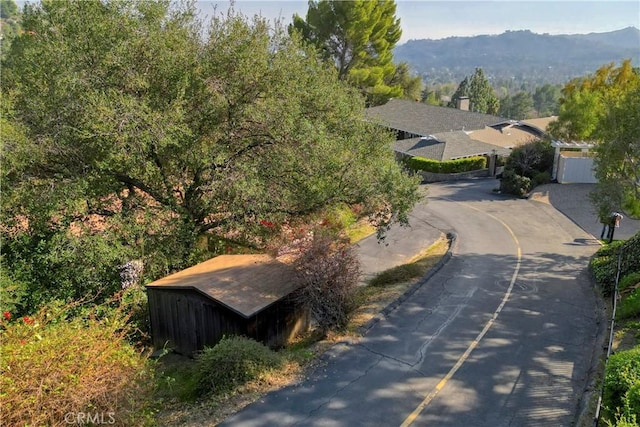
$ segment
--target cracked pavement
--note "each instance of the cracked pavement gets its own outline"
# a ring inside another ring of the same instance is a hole
[[[588,259],[600,246],[594,239],[550,205],[532,200],[513,200],[491,193],[496,181],[487,179],[429,185],[429,197],[414,210],[409,238],[421,227],[456,233],[457,237],[451,259],[409,297],[369,329],[358,343],[339,343],[323,355],[325,363],[304,381],[269,394],[227,419],[221,426],[400,426],[420,405],[424,405],[410,421],[417,426],[552,426],[573,425],[583,406],[582,395],[589,387],[592,366],[596,363],[604,330],[603,311],[587,271]],[[392,239],[400,245],[403,239],[396,235]]]

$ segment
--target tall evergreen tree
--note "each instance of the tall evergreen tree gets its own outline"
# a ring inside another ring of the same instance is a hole
[[[520,91],[515,94],[510,96],[508,95],[501,99],[500,102],[499,115],[506,118],[518,120],[521,120],[529,117],[533,106],[533,99],[530,92]]]
[[[470,101],[470,110],[476,112],[490,114],[497,114],[499,107],[499,101],[494,92],[493,88],[484,74],[482,68],[476,68],[472,78],[465,77],[458,87],[452,98],[450,106],[455,107],[458,99],[463,96],[469,97]]]
[[[559,86],[550,84],[544,84],[544,85],[537,87],[533,95],[534,108],[537,112],[539,117],[544,117],[558,114],[559,102],[561,92]]]
[[[458,100],[463,97],[469,97],[469,78],[465,77],[460,83],[452,96],[448,106],[452,108],[456,108]]]
[[[331,61],[338,71],[339,78],[347,81],[359,88],[366,97],[368,105],[376,105],[386,102],[389,98],[405,96],[406,92],[412,92],[414,83],[409,79],[407,86],[403,86],[404,81],[398,81],[394,77],[398,71],[393,61],[392,51],[401,36],[400,20],[396,16],[396,5],[394,0],[380,0],[376,1],[360,0],[348,1],[326,0],[315,1],[310,0],[306,20],[296,14],[290,27],[290,32],[298,31],[303,39],[314,45],[325,59]]]

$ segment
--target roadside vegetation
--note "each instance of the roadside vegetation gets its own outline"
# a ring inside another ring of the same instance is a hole
[[[165,426],[212,426],[266,393],[299,380],[323,363],[320,357],[330,346],[344,339],[357,339],[369,323],[386,307],[400,297],[441,260],[449,248],[450,242],[444,237],[405,264],[383,272],[354,290],[353,301],[346,324],[330,331],[316,329],[282,349],[275,351],[247,338],[229,336],[213,347],[205,349],[192,360],[175,354],[166,354],[157,360],[157,396],[161,401],[162,409],[157,416],[158,424]]]
[[[640,217],[640,171],[638,167],[640,160],[640,146],[637,142],[637,136],[640,131],[640,69],[627,58],[618,66],[614,63],[606,64],[591,74],[573,79],[563,87],[558,119],[549,125],[549,131],[553,138],[569,142],[574,141],[586,141],[595,143],[594,171],[599,184],[591,199],[601,219],[607,218],[611,212],[621,210],[634,217]]]
[[[626,241],[616,241],[603,247],[596,253],[591,261],[591,268],[604,296],[612,298],[616,288],[616,278],[619,278],[617,306],[615,317],[614,341],[612,347],[613,352],[607,363],[603,383],[603,394],[601,418],[601,425],[624,427],[638,426],[640,419],[640,233]],[[620,266],[620,272],[618,277],[618,266]]]
[[[166,403],[165,395],[183,398],[233,396],[283,377],[280,372],[294,372],[309,353],[303,340],[296,349],[275,353],[259,344],[229,337],[216,349],[205,350],[196,360],[193,371],[183,360],[173,376],[164,372],[167,358],[150,359],[149,325],[144,284],[220,254],[265,253],[287,256],[298,272],[304,298],[320,333],[308,343],[345,328],[355,304],[357,263],[349,244],[372,233],[383,234],[392,223],[404,223],[419,196],[418,179],[406,173],[390,151],[393,134],[363,119],[369,94],[383,101],[385,94],[368,91],[368,84],[381,88],[382,81],[356,79],[381,61],[393,96],[412,88],[419,79],[398,79],[388,51],[353,53],[348,73],[343,75],[297,32],[257,17],[246,17],[231,10],[204,22],[193,2],[88,0],[28,3],[20,13],[12,0],[3,0],[1,109],[2,151],[0,230],[2,257],[0,268],[1,358],[0,416],[9,424],[60,425],[68,418],[76,423],[131,425],[156,424],[155,411]],[[387,50],[401,34],[393,1],[339,5],[345,17],[355,8],[384,8],[384,20],[376,13],[361,13],[369,27],[389,26]],[[219,358],[230,360],[227,369],[219,370]],[[20,26],[4,26],[8,19]]]
[[[527,194],[536,186],[550,182],[553,163],[554,150],[551,145],[551,141],[547,139],[539,139],[515,148],[506,160],[500,183],[500,190],[502,193],[509,194],[521,197]]]
[[[2,344],[0,355],[0,417],[4,425],[20,426],[32,425],[98,424],[146,426],[154,423],[154,402],[155,374],[153,365],[130,340],[133,332],[119,302],[114,300],[109,304],[91,307],[76,305],[51,304],[32,315],[19,317],[5,310],[0,321],[0,340]]]

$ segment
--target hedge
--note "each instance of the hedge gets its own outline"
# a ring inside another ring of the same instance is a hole
[[[465,158],[440,162],[435,160],[421,157],[412,157],[406,160],[406,165],[411,169],[418,171],[425,171],[435,173],[458,173],[486,169],[486,158],[482,156],[473,157]]]
[[[589,263],[596,281],[601,287],[603,293],[606,297],[612,294],[617,273],[618,259],[621,250],[621,265],[620,277],[623,278],[628,275],[635,272],[640,272],[640,232],[625,241],[616,241],[599,249]]]

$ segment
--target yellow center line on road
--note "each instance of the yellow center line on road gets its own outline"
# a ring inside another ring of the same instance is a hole
[[[521,249],[519,241],[511,228],[504,222],[495,216],[480,210],[467,204],[461,203],[472,209],[481,212],[495,220],[505,227],[505,229],[509,232],[517,247],[517,263],[508,288],[501,302],[493,314],[492,318],[487,322],[482,330],[472,342],[449,371],[439,382],[435,387],[403,422],[400,427],[406,427],[410,426],[435,397],[445,386],[448,382],[464,363],[466,361],[473,350],[479,343],[486,334],[493,324],[505,305],[511,294],[521,265]]]

